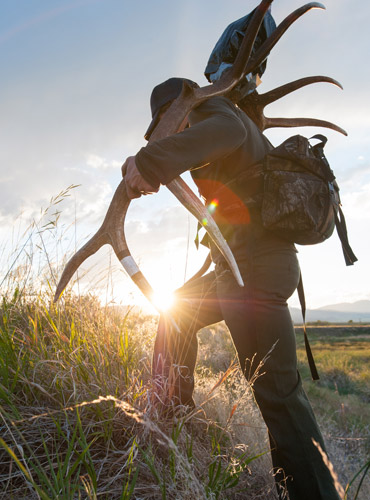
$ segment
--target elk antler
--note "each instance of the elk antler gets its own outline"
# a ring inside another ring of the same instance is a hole
[[[255,12],[246,32],[240,49],[233,65],[216,83],[200,88],[193,88],[185,82],[181,94],[170,106],[154,130],[150,138],[150,142],[166,137],[175,133],[179,130],[181,124],[192,109],[210,97],[229,93],[244,76],[256,68],[292,23],[311,8],[325,8],[320,4],[315,2],[308,4],[290,15],[264,43],[252,58],[251,54],[254,42],[265,14],[273,0],[262,0]],[[118,258],[129,275],[148,299],[152,300],[152,289],[131,256],[124,236],[124,223],[126,214],[130,201],[127,195],[124,178],[116,190],[101,228],[70,260],[67,264],[62,275],[53,300],[57,300],[74,273],[83,262],[105,244],[111,244]],[[229,264],[239,285],[243,287],[243,282],[234,258],[229,248],[215,223],[206,208],[180,177],[178,177],[166,185],[179,200],[201,223],[209,233]],[[261,96],[256,105],[261,107],[259,114],[263,117],[263,108],[271,97],[270,102],[294,90],[291,86],[295,83],[287,85],[280,95],[275,98],[271,92]],[[264,116],[261,120],[262,129],[272,125],[279,119],[269,119]],[[328,122],[315,123],[321,125]],[[312,81],[299,86],[306,85]]]
[[[337,125],[327,121],[310,118],[270,118],[265,116],[263,111],[266,106],[292,92],[307,85],[319,82],[326,82],[331,83],[342,89],[341,84],[332,78],[324,76],[314,76],[310,77],[306,77],[284,85],[270,91],[264,94],[260,94],[254,92],[241,100],[238,104],[256,124],[262,131],[268,128],[277,127],[317,126],[329,128],[339,132],[347,136],[347,132]]]
[[[146,297],[152,302],[153,290],[137,266],[128,249],[124,233],[124,221],[130,201],[127,195],[124,178],[116,190],[101,228],[68,262],[63,272],[53,300],[57,300],[74,273],[83,262],[105,244],[110,244],[124,268]],[[236,60],[232,71],[228,73],[216,84],[194,90],[185,82],[180,96],[172,104],[158,124],[150,138],[150,142],[166,137],[177,132],[181,124],[190,111],[201,102],[213,96],[224,94],[233,88],[244,75],[244,71],[251,53],[254,41],[264,16],[273,0],[262,0],[255,13]],[[223,254],[230,266],[239,285],[243,287],[243,282],[234,258],[227,244],[213,219],[206,208],[180,177],[170,182],[167,186],[187,209],[201,222]]]

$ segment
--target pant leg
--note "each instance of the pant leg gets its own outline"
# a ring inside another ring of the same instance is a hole
[[[218,301],[215,272],[211,272],[203,277],[190,282],[175,292],[175,304],[171,312],[180,328],[180,332],[175,331],[164,315],[160,317],[157,335],[155,342],[152,365],[152,375],[155,397],[162,405],[175,404],[193,405],[194,373],[198,346],[197,331],[205,326],[223,320]]]
[[[250,378],[261,360],[268,354],[258,377],[253,385],[256,400],[269,431],[273,464],[276,470],[283,469],[284,473],[277,474],[276,478],[277,482],[285,476],[287,480],[286,484],[291,500],[338,500],[339,496],[335,490],[331,476],[312,440],[316,440],[324,451],[325,446],[311,407],[304,392],[297,368],[295,334],[286,301],[296,288],[299,277],[299,267],[295,252],[290,250],[281,250],[277,252],[255,252],[242,271],[246,287],[239,289],[229,272],[225,271],[219,275],[218,290],[221,309],[237,350],[241,366],[247,378]]]

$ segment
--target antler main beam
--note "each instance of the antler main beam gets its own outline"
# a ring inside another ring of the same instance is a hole
[[[263,62],[270,52],[290,26],[304,14],[313,9],[321,9],[325,10],[325,6],[323,4],[316,2],[311,2],[297,9],[283,20],[272,34],[267,39],[250,59],[245,70],[245,74],[252,72]]]

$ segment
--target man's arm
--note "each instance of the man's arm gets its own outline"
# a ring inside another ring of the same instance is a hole
[[[135,158],[137,169],[145,180],[152,186],[157,188],[161,184],[166,184],[182,173],[193,168],[198,168],[221,158],[229,155],[245,141],[247,133],[245,126],[237,114],[233,105],[228,99],[219,97],[208,100],[192,111],[189,117],[191,127],[180,133],[172,135],[149,144],[138,152]]]

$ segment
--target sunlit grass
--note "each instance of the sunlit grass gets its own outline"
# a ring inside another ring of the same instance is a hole
[[[308,328],[308,335],[320,377],[320,381],[312,382],[310,375],[303,341],[302,328],[297,328],[298,353],[299,367],[302,375],[305,388],[320,424],[325,433],[329,452],[335,468],[339,475],[343,485],[349,482],[356,476],[355,481],[347,492],[347,498],[367,499],[370,494],[370,487],[368,479],[362,482],[362,475],[358,474],[359,470],[366,471],[365,465],[369,462],[370,448],[370,326],[329,325],[323,328]],[[356,498],[355,491],[361,482],[361,490]]]
[[[317,365],[322,376],[318,385],[328,387],[341,395],[354,394],[366,403],[370,403],[370,327],[357,327],[357,333],[353,334],[350,327],[343,326],[343,327],[338,326],[331,329],[308,329],[310,341],[314,354]],[[298,335],[298,358],[302,366],[302,370],[305,376],[309,375],[305,366],[305,351],[302,337]]]
[[[1,307],[0,364],[1,387],[0,396],[0,409],[3,428],[0,457],[0,483],[9,496],[71,499],[80,495],[95,499],[97,494],[112,498],[134,498],[136,490],[141,498],[191,498],[224,498],[225,491],[233,498],[238,498],[238,492],[248,490],[251,498],[255,495],[249,471],[256,456],[269,451],[266,442],[246,441],[247,434],[233,425],[250,419],[255,409],[251,395],[237,378],[232,382],[234,370],[219,383],[219,376],[203,379],[198,396],[200,407],[190,414],[164,420],[150,401],[150,356],[155,329],[154,318],[131,314],[125,317],[118,310],[102,308],[93,297],[64,296],[64,302],[56,306],[41,296],[28,303],[17,292],[10,300],[4,299]],[[273,498],[272,478],[266,466],[264,481],[265,498]],[[255,473],[260,485],[263,475],[257,465]],[[244,404],[234,408],[236,401],[244,396]],[[222,403],[223,414],[213,410]],[[243,436],[244,445],[235,438]],[[235,383],[232,394],[227,391]]]

